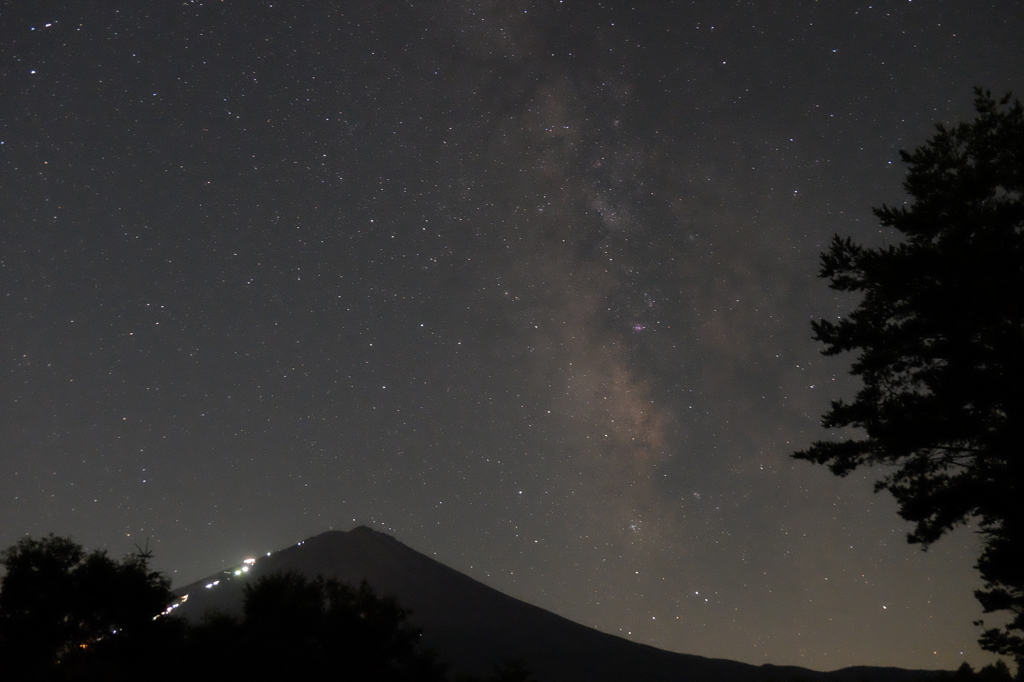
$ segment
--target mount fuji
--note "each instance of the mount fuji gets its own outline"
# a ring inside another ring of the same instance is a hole
[[[858,682],[865,680],[888,682],[914,682],[939,679],[943,672],[871,667],[854,667],[831,672],[820,672],[792,666],[756,665],[661,650],[592,629],[502,593],[412,549],[387,534],[362,526],[349,531],[328,531],[268,555],[254,559],[175,590],[179,598],[174,614],[196,623],[208,612],[241,615],[245,585],[263,575],[291,571],[311,577],[320,575],[355,584],[364,580],[379,594],[392,596],[413,613],[409,621],[423,630],[423,642],[448,663],[455,674],[487,675],[500,660],[521,659],[540,682],[678,682],[684,680],[728,680],[738,682]]]

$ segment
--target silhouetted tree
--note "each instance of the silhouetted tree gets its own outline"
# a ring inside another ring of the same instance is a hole
[[[491,674],[485,677],[465,674],[458,675],[454,678],[454,682],[536,682],[536,679],[522,659],[505,659],[495,664]]]
[[[963,662],[959,668],[951,675],[947,678],[953,682],[1012,682],[1014,678],[1005,662],[1001,660],[988,664],[976,672],[967,662]]]
[[[496,665],[492,674],[487,680],[487,682],[537,682],[523,660],[519,659],[507,659],[500,662]]]
[[[818,442],[794,456],[826,465],[840,476],[864,465],[885,465],[887,474],[875,485],[895,495],[901,516],[917,524],[908,539],[926,547],[952,528],[973,519],[985,541],[977,565],[985,587],[975,593],[986,612],[1010,612],[1005,626],[986,630],[980,640],[985,649],[1024,658],[1024,433],[1024,110],[1019,102],[975,90],[976,120],[951,127],[940,126],[923,147],[900,155],[909,168],[904,187],[912,198],[911,204],[874,210],[881,223],[903,234],[900,243],[871,249],[837,236],[822,257],[821,277],[829,279],[831,289],[862,294],[860,305],[844,319],[813,321],[814,338],[825,344],[825,355],[857,351],[850,371],[864,382],[852,402],[836,399],[822,421],[827,429],[854,427],[857,435],[846,440]]]
[[[985,666],[975,674],[974,679],[980,682],[1012,682],[1013,678],[1009,669],[1005,662],[1001,660]]]
[[[235,679],[246,672],[243,662],[247,661],[249,655],[240,619],[233,616],[219,613],[207,613],[202,619],[200,623],[187,629],[183,656],[183,667],[189,670],[202,670],[208,679],[217,680]]]
[[[965,660],[961,664],[953,674],[951,679],[955,682],[969,682],[974,679],[975,671]]]
[[[153,620],[172,601],[167,578],[148,569],[148,557],[130,556],[120,561],[111,560],[102,550],[89,553],[70,539],[51,535],[41,539],[25,538],[6,550],[0,561],[7,570],[0,585],[0,667],[3,679],[42,679],[53,675],[60,661],[66,669],[94,663],[75,659],[102,657],[105,651],[125,661],[143,650],[151,651],[151,643],[168,638],[174,624]]]
[[[255,666],[250,672],[270,679],[278,676],[311,675],[329,672],[341,679],[432,682],[444,679],[444,669],[430,652],[421,651],[418,646],[420,631],[408,623],[409,613],[391,597],[379,597],[365,582],[356,588],[332,579],[316,578],[311,580],[297,573],[280,573],[260,578],[255,584],[246,586],[242,627],[250,647],[248,663]]]

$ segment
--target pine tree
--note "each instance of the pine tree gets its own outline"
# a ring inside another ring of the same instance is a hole
[[[852,429],[853,437],[840,441],[819,441],[794,457],[826,465],[839,476],[863,466],[883,465],[886,472],[875,488],[893,493],[902,516],[916,525],[908,540],[926,547],[948,531],[967,522],[975,524],[984,541],[976,566],[985,585],[975,593],[986,612],[1009,612],[1008,623],[983,632],[983,648],[1024,659],[1024,285],[1024,111],[1019,101],[975,90],[976,119],[950,127],[940,125],[925,145],[900,155],[909,168],[904,185],[912,200],[902,206],[884,206],[873,211],[882,224],[903,236],[899,243],[871,249],[837,236],[823,255],[820,274],[834,290],[861,294],[861,303],[845,318],[812,322],[815,339],[825,344],[824,355],[855,352],[850,372],[864,382],[852,401],[835,400],[822,420],[826,429]]]

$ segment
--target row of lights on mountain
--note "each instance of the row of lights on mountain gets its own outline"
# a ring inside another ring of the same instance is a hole
[[[235,569],[224,572],[235,576],[241,576],[249,571],[256,562],[256,558],[245,558],[241,566]],[[189,596],[188,594],[184,594],[168,607],[161,613],[154,617],[154,620],[164,615],[168,615],[187,601]],[[217,579],[205,585],[205,589],[211,589],[220,584],[221,580]],[[265,556],[270,556],[270,551]]]

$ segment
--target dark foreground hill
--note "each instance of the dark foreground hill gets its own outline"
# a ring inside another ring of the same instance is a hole
[[[310,577],[321,575],[356,584],[365,579],[380,595],[392,595],[413,612],[411,620],[424,631],[425,645],[436,649],[456,673],[487,674],[496,662],[506,659],[522,659],[541,682],[679,682],[685,680],[714,680],[744,682],[786,682],[796,680],[811,682],[913,682],[937,679],[941,672],[861,667],[823,673],[796,667],[762,666],[664,651],[594,630],[504,594],[411,549],[387,535],[362,526],[348,532],[329,531],[279,551],[176,590],[179,595],[189,595],[175,613],[197,622],[208,610],[240,615],[245,584],[263,575],[281,571],[295,571]]]

